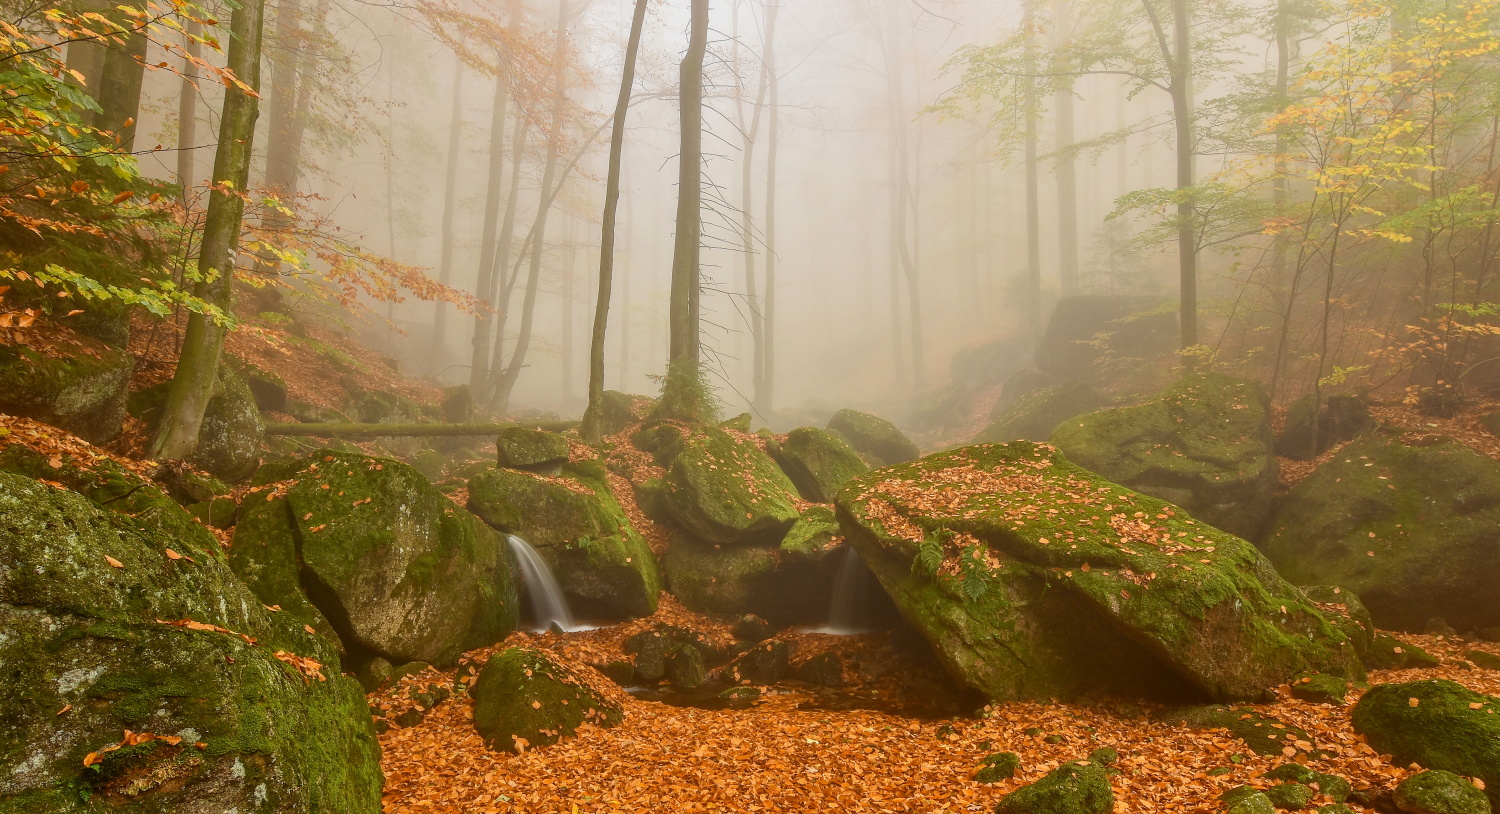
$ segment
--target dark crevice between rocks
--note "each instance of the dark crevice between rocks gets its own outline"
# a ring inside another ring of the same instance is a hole
[[[356,634],[349,614],[334,589],[321,579],[312,568],[306,565],[303,552],[304,541],[302,531],[289,500],[282,500],[290,526],[298,575],[299,586],[310,603],[321,612],[338,638],[341,646],[342,665],[345,672],[358,673],[363,672],[369,663],[378,657],[392,661],[390,654],[381,651],[365,642]]]

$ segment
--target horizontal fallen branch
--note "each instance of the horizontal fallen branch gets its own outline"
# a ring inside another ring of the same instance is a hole
[[[267,423],[266,434],[272,436],[302,436],[340,438],[492,436],[506,429],[520,427],[560,432],[578,427],[579,421],[538,421],[483,424],[375,424],[353,423]]]

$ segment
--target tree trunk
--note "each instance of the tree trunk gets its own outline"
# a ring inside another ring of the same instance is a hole
[[[447,286],[451,280],[456,239],[455,228],[458,176],[462,129],[462,85],[464,73],[462,59],[455,53],[447,159],[445,172],[444,205],[442,216],[442,241],[439,268],[439,282]],[[434,304],[434,322],[431,354],[433,363],[442,363],[446,358],[446,334],[449,305],[437,299]]]
[[[253,91],[249,93],[226,87],[213,175],[214,184],[238,191],[247,188],[255,123],[257,115],[264,0],[245,0],[232,12],[228,67]],[[203,314],[190,315],[183,345],[160,426],[152,444],[151,457],[162,459],[184,459],[195,450],[204,413],[213,393],[226,326]],[[195,295],[227,312],[231,309],[234,254],[239,242],[244,203],[240,196],[215,190],[210,195],[198,265],[202,281],[195,286]]]
[[[483,306],[493,309],[490,313],[476,312],[471,344],[470,386],[477,397],[490,372],[491,332],[496,322],[499,309],[490,294],[496,269],[495,258],[498,246],[496,231],[499,225],[504,163],[504,137],[509,95],[506,72],[503,67],[497,67],[491,121],[486,200],[482,224],[481,248],[475,293],[480,297]],[[503,57],[496,60],[503,64]]]
[[[1196,217],[1194,203],[1187,194],[1194,184],[1193,107],[1191,75],[1191,33],[1189,25],[1188,0],[1172,0],[1174,46],[1172,94],[1174,119],[1177,174],[1176,181],[1178,192],[1184,195],[1178,205],[1178,226],[1180,289],[1180,344],[1184,350],[1197,345],[1197,254],[1195,228]],[[1191,360],[1184,357],[1186,367],[1191,368]]]
[[[744,287],[746,306],[746,320],[752,340],[751,361],[751,381],[752,405],[758,405],[764,388],[763,379],[764,369],[763,326],[756,269],[756,251],[753,210],[753,159],[768,87],[769,74],[763,63],[758,73],[757,91],[749,123],[745,121],[742,95],[737,95],[736,102],[743,147],[741,161],[741,248],[744,264]],[[738,75],[738,35],[735,39],[736,71]],[[736,2],[735,10],[736,30],[739,16],[739,8]],[[772,35],[767,31],[767,40]]]
[[[690,44],[680,66],[680,139],[678,201],[669,308],[669,360],[674,363],[681,362],[696,367],[700,357],[699,325],[702,153],[702,74],[708,34],[708,0],[691,0]]]
[[[589,402],[583,418],[582,435],[586,443],[597,444],[602,440],[603,403],[607,327],[612,293],[616,231],[619,204],[625,127],[633,87],[641,37],[648,0],[636,0],[613,121],[602,224],[598,289],[590,348]]]
[[[557,432],[563,432],[578,426],[576,421],[545,421],[467,424],[387,424],[337,423],[267,423],[266,434],[272,436],[343,438],[421,437],[453,437],[494,435],[503,430],[520,426]]]
[[[1059,155],[1056,171],[1058,215],[1059,265],[1060,292],[1064,297],[1078,292],[1079,258],[1078,209],[1076,171],[1076,158],[1071,150],[1074,142],[1074,98],[1070,82],[1054,94],[1056,149]],[[1071,17],[1069,0],[1055,0],[1055,47],[1065,48],[1071,37]]]
[[[302,6],[300,0],[284,0],[277,13],[276,42],[280,51],[279,59],[270,61],[269,116],[264,187],[279,198],[283,206],[293,210],[300,185],[302,148],[313,95],[313,78],[316,68],[310,44],[300,41]],[[287,231],[293,226],[293,218],[274,208],[268,208],[261,218],[261,228],[273,242],[275,233]],[[258,259],[257,274],[274,275],[282,263],[274,253],[265,253]],[[327,11],[327,1],[321,0],[318,12],[319,20]]]
[[[1037,89],[1034,76],[1036,68],[1035,0],[1024,0],[1022,22],[1024,40],[1023,51],[1023,70],[1027,76],[1023,90],[1024,163],[1027,239],[1027,270],[1023,283],[1025,312],[1030,334],[1039,338],[1042,329],[1040,230],[1038,163]]]
[[[762,416],[768,416],[774,408],[777,256],[776,249],[777,221],[776,217],[779,146],[779,79],[777,72],[775,37],[779,0],[770,0],[766,5],[766,34],[764,59],[768,90],[767,174],[764,227],[766,251],[765,276],[765,294],[762,299],[763,323],[761,346],[763,352],[760,379],[763,390],[756,392],[756,407]]]
[[[176,174],[178,183],[183,191],[183,201],[187,200],[188,190],[196,183],[197,111],[199,95],[197,87],[191,77],[198,69],[189,59],[184,59],[178,104],[178,149],[176,159]],[[190,58],[201,58],[202,46],[196,39],[202,32],[202,24],[191,19],[185,26],[186,39],[183,46]]]
[[[512,138],[512,164],[509,190],[489,287],[483,294],[486,301],[494,303],[495,310],[492,349],[489,355],[492,369],[486,372],[481,389],[475,392],[476,403],[489,405],[498,380],[511,299],[519,273],[519,264],[526,256],[524,247],[513,271],[509,260],[513,250],[515,223],[519,205],[521,170],[529,140],[530,124],[526,116],[517,116]]]
[[[115,134],[119,151],[128,153],[133,151],[145,66],[145,59],[148,41],[143,30],[124,35],[124,45],[110,44],[104,55],[97,96],[101,109],[95,116],[94,126],[101,130]],[[121,24],[129,28],[138,25],[134,17],[126,16],[121,19]],[[136,0],[131,5],[145,14],[145,2]]]

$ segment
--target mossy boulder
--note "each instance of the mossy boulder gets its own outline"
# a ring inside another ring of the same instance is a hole
[[[1254,706],[1198,705],[1163,710],[1156,717],[1163,722],[1185,725],[1194,729],[1220,729],[1227,730],[1246,744],[1252,752],[1264,756],[1282,756],[1286,748],[1300,749],[1304,753],[1311,750],[1297,746],[1299,741],[1310,745],[1314,738],[1305,730],[1267,714]]]
[[[1500,699],[1475,693],[1452,681],[1437,679],[1398,684],[1381,684],[1367,691],[1352,711],[1351,717],[1354,730],[1365,737],[1372,748],[1382,754],[1391,754],[1394,764],[1404,766],[1415,762],[1426,769],[1441,770],[1481,779],[1492,804],[1500,803]]]
[[[1336,444],[1351,440],[1374,425],[1366,402],[1357,396],[1337,395],[1329,397],[1319,407],[1315,394],[1308,394],[1289,405],[1285,427],[1275,441],[1275,451],[1279,455],[1298,460],[1311,460]]]
[[[513,752],[553,744],[565,738],[574,736],[583,725],[611,727],[623,721],[623,710],[617,701],[603,697],[577,675],[543,651],[522,647],[510,647],[492,656],[481,670],[470,692],[474,700],[473,722],[477,731],[492,750]]]
[[[1442,662],[1420,647],[1385,633],[1377,633],[1373,638],[1364,660],[1368,669],[1392,669],[1437,667]]]
[[[734,615],[759,612],[774,591],[778,559],[777,550],[762,547],[709,543],[684,534],[672,536],[662,560],[662,568],[669,591],[686,607],[697,612]]]
[[[17,812],[186,811],[293,812],[375,814],[381,810],[379,751],[360,686],[341,674],[337,654],[287,615],[266,610],[214,553],[187,554],[190,546],[119,513],[102,510],[85,497],[10,473],[0,473],[0,664],[6,665],[0,701],[0,810]],[[132,744],[121,739],[125,730],[138,733]]]
[[[215,475],[231,482],[237,482],[248,478],[259,464],[259,448],[265,433],[265,424],[254,396],[245,379],[228,365],[220,365],[214,395],[207,407],[199,433],[198,444],[191,458],[192,463]]]
[[[1358,677],[1363,674],[1350,643],[1247,542],[1187,517],[1181,509],[1106,481],[1073,464],[1047,445],[1014,442],[961,448],[856,478],[839,494],[837,511],[846,535],[912,625],[926,637],[954,678],[998,700],[1114,693],[1221,700],[1256,699],[1294,675],[1311,670]]]
[[[1405,814],[1491,814],[1492,806],[1486,795],[1471,782],[1451,772],[1438,770],[1421,772],[1404,780],[1395,788],[1392,799],[1396,806]]]
[[[1001,443],[1014,440],[1046,441],[1061,422],[1088,413],[1096,411],[1106,406],[1107,400],[1090,385],[1079,383],[1070,383],[1040,389],[1023,396],[995,418],[995,420],[975,437],[974,443]]]
[[[524,472],[500,469],[481,473],[468,482],[468,508],[496,530],[522,538],[533,547],[552,570],[575,612],[611,618],[647,616],[655,611],[662,583],[655,558],[644,540],[632,526],[606,484],[603,471],[581,466],[568,469],[564,477],[546,478]]]
[[[1213,374],[1201,374],[1184,377],[1152,400],[1138,406],[1112,409],[1075,417],[1059,425],[1050,439],[1071,461],[1123,486],[1175,503],[1200,520],[1239,536],[1256,537],[1272,511],[1277,475],[1266,397],[1256,385]]]
[[[754,443],[717,427],[689,431],[680,441],[665,478],[665,506],[676,521],[691,534],[707,542],[728,544],[749,543],[776,544],[797,519],[795,487],[773,460]]]
[[[606,435],[613,435],[634,424],[640,423],[651,409],[652,399],[648,397],[629,394],[618,391],[608,390],[603,393],[603,430]]]
[[[1423,446],[1411,446],[1382,438],[1372,438],[1351,444],[1293,488],[1276,517],[1263,550],[1285,577],[1297,584],[1334,584],[1356,592],[1381,628],[1421,632],[1429,619],[1440,617],[1461,630],[1500,625],[1500,534],[1500,464],[1449,439]]]
[[[475,516],[453,504],[414,469],[400,462],[326,450],[304,458],[305,466],[291,481],[274,490],[250,493],[230,551],[230,563],[263,602],[303,612],[316,607],[355,661],[377,655],[397,664],[418,661],[451,665],[463,651],[497,642],[515,629],[519,604],[504,539]]]
[[[1227,805],[1226,814],[1275,814],[1277,809],[1269,796],[1250,787],[1240,787],[1249,790],[1245,794],[1237,796],[1231,800],[1226,792],[1225,799]]]
[[[765,685],[775,684],[788,674],[790,667],[790,650],[786,641],[770,640],[756,645],[737,656],[726,669],[727,676],[733,681],[746,684]]]
[[[500,431],[496,439],[499,466],[515,469],[550,472],[555,472],[568,461],[569,451],[567,439],[560,434],[521,427],[510,427]]]
[[[277,412],[286,412],[289,398],[287,384],[281,375],[251,362],[226,355],[223,362],[232,367],[243,378],[257,405],[261,410]]]
[[[995,814],[1105,814],[1110,814],[1115,808],[1108,770],[1089,761],[1076,761],[1061,765],[1036,782],[1007,794],[995,808]]]
[[[877,466],[884,466],[913,460],[921,456],[919,448],[891,422],[872,414],[850,409],[841,409],[830,418],[827,429],[840,437],[859,453],[866,456]]]
[[[1013,778],[1022,765],[1020,754],[1013,752],[999,752],[988,756],[981,761],[980,767],[975,775],[975,781],[986,784],[999,782]]]
[[[1349,639],[1359,657],[1364,661],[1374,643],[1376,629],[1371,615],[1355,593],[1337,586],[1303,586],[1303,592],[1335,627]]]
[[[1295,698],[1312,703],[1344,705],[1352,685],[1346,678],[1313,673],[1295,677],[1289,684],[1290,694]]]
[[[1077,295],[1060,298],[1048,319],[1035,353],[1037,367],[1063,379],[1082,381],[1103,382],[1117,379],[1157,357],[1173,352],[1178,346],[1178,324],[1175,304],[1153,296]]]
[[[1326,796],[1337,802],[1342,802],[1348,799],[1352,793],[1352,786],[1347,780],[1336,775],[1320,772],[1298,763],[1285,763],[1264,774],[1265,779],[1293,781],[1315,789],[1320,794]]]
[[[851,478],[868,471],[868,467],[852,447],[830,432],[811,427],[794,429],[775,450],[774,457],[791,480],[804,499],[817,503],[831,503],[840,488]]]
[[[76,345],[66,353],[51,356],[21,345],[0,345],[0,412],[34,419],[64,429],[92,443],[105,443],[119,435],[126,414],[129,380],[135,361],[128,353],[95,340],[78,337]]]

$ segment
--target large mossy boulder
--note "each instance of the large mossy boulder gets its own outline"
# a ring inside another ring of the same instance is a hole
[[[499,467],[537,471],[555,472],[569,460],[569,448],[567,439],[559,434],[523,427],[508,427],[500,431],[496,439]]]
[[[1500,624],[1500,481],[1500,464],[1458,443],[1445,440],[1425,446],[1412,446],[1377,437],[1350,444],[1294,487],[1276,517],[1263,549],[1284,576],[1297,584],[1333,584],[1354,591],[1368,607],[1378,627],[1419,632],[1434,616],[1463,631]]]
[[[1470,781],[1450,772],[1438,770],[1421,772],[1402,781],[1393,792],[1392,801],[1403,814],[1491,814],[1493,809],[1484,792]]]
[[[462,652],[502,640],[516,627],[519,603],[504,539],[481,520],[450,501],[414,469],[397,461],[324,450],[305,457],[300,471],[273,490],[249,492],[229,554],[232,567],[263,602],[290,610],[316,608],[322,616],[308,615],[307,624],[327,620],[354,661],[380,656],[395,664],[420,661],[441,665],[453,663]]]
[[[718,427],[687,430],[675,443],[665,481],[664,503],[667,510],[682,527],[699,539],[713,543],[775,545],[798,518],[795,487],[770,456],[750,440]]]
[[[197,446],[190,462],[217,476],[234,483],[248,478],[259,464],[259,448],[265,433],[265,424],[253,392],[243,377],[228,365],[220,365],[213,398],[209,402],[200,428]]]
[[[525,647],[510,647],[492,656],[481,670],[471,690],[474,701],[473,720],[475,728],[488,746],[497,751],[522,752],[527,749],[554,744],[566,737],[575,736],[581,726],[613,727],[623,721],[623,710],[619,703],[590,688],[582,679],[545,652]]]
[[[1416,763],[1427,769],[1446,771],[1483,780],[1491,804],[1500,804],[1500,699],[1475,693],[1452,681],[1439,679],[1397,684],[1380,684],[1366,692],[1350,714],[1354,730],[1364,736],[1375,752],[1391,755],[1393,763],[1402,766]]]
[[[20,345],[0,345],[0,412],[30,418],[61,428],[93,443],[105,443],[119,435],[126,413],[129,381],[135,362],[128,353],[95,340],[78,337],[75,347],[65,353],[50,355]]]
[[[520,471],[490,470],[471,479],[468,484],[468,509],[495,529],[522,538],[536,550],[554,574],[575,612],[592,617],[617,618],[647,616],[655,611],[661,586],[657,563],[646,542],[632,526],[608,487],[602,469],[586,464],[570,467],[561,477],[549,478]]]
[[[1371,614],[1355,593],[1337,586],[1302,586],[1303,592],[1323,614],[1328,621],[1349,639],[1357,654],[1368,667],[1374,667],[1366,659],[1374,645],[1376,630]]]
[[[686,607],[700,613],[739,615],[761,611],[774,593],[778,559],[777,550],[766,547],[709,543],[684,534],[677,534],[670,540],[662,561],[662,567],[669,591]]]
[[[792,431],[775,450],[774,457],[792,481],[804,499],[816,503],[831,503],[840,488],[850,479],[870,469],[851,446],[830,432],[811,427],[802,427]]]
[[[1049,318],[1036,350],[1036,366],[1064,380],[1073,381],[1105,382],[1144,365],[1156,357],[1170,353],[1178,347],[1178,323],[1175,307],[1159,298],[1146,296],[1079,295],[1060,298]]]
[[[919,448],[891,422],[871,414],[850,409],[841,409],[830,418],[827,429],[845,440],[856,451],[866,456],[879,467],[913,460],[921,456]]]
[[[219,812],[373,814],[381,810],[379,751],[360,686],[341,674],[337,653],[287,615],[269,611],[237,581],[215,546],[207,551],[143,526],[125,514],[103,510],[84,497],[10,473],[0,473],[0,662],[0,810],[19,812]]]
[[[1050,440],[1073,462],[1119,484],[1178,505],[1198,519],[1242,537],[1257,537],[1273,508],[1278,475],[1266,398],[1257,385],[1213,374],[1185,376],[1146,404],[1082,415],[1058,425]]]
[[[953,677],[997,700],[1115,694],[1222,700],[1255,699],[1295,675],[1309,670],[1355,677],[1362,672],[1350,643],[1249,543],[1190,518],[1179,508],[1106,481],[1067,460],[1047,445],[1014,442],[961,448],[855,478],[838,496],[839,517],[847,536],[910,623],[926,637]]]
[[[975,437],[975,443],[1002,443],[1015,440],[1046,441],[1061,422],[1103,408],[1108,401],[1090,385],[1079,383],[1070,383],[1040,389],[1021,397]]]

